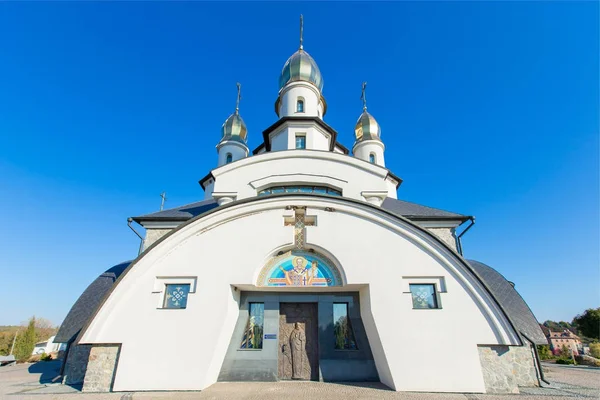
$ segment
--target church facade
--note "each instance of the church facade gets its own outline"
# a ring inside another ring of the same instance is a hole
[[[201,390],[218,381],[316,380],[325,382],[378,381],[397,391],[517,393],[519,386],[537,386],[544,379],[534,345],[547,343],[535,318],[511,282],[486,264],[464,259],[457,231],[468,229],[474,222],[472,217],[398,200],[397,192],[402,180],[386,168],[380,125],[368,111],[363,84],[363,110],[355,126],[355,140],[351,152],[337,140],[337,132],[323,120],[328,107],[323,94],[323,78],[317,65],[300,43],[300,48],[286,61],[279,79],[279,92],[274,106],[278,120],[263,131],[263,143],[251,152],[247,145],[247,129],[239,110],[239,86],[237,108],[224,123],[217,147],[217,167],[200,180],[205,197],[198,202],[131,219],[146,229],[142,251],[135,260],[117,265],[100,275],[73,305],[55,340],[69,344],[62,372],[67,383],[83,385],[83,391]]]

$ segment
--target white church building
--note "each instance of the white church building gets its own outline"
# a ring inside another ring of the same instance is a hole
[[[100,275],[75,302],[54,341],[69,344],[62,370],[66,383],[82,385],[83,391],[199,391],[219,381],[311,380],[325,382],[379,381],[395,391],[518,393],[520,386],[537,386],[544,380],[534,344],[547,344],[534,315],[510,282],[488,265],[463,258],[459,235],[473,224],[474,218],[401,200],[397,192],[402,180],[386,168],[386,148],[380,126],[368,111],[363,84],[363,109],[354,128],[355,140],[350,151],[339,142],[336,130],[324,121],[328,109],[323,90],[323,78],[315,61],[303,48],[301,39],[299,49],[288,59],[281,72],[275,108],[278,119],[262,132],[263,143],[252,151],[247,145],[248,132],[238,105],[216,134],[217,165],[199,181],[205,196],[198,202],[129,219],[146,228],[142,251],[135,260],[116,265]]]

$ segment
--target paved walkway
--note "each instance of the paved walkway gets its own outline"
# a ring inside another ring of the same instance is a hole
[[[443,399],[478,400],[559,400],[600,398],[600,369],[579,368],[551,365],[545,365],[546,377],[553,384],[548,388],[521,388],[521,395],[452,394],[395,392],[390,390],[381,384],[346,384],[306,382],[252,383],[217,383],[201,392],[144,392],[126,393],[84,394],[75,389],[55,382],[59,367],[59,362],[42,362],[35,364],[26,364],[9,367],[0,367],[0,399],[13,400],[134,400],[164,399],[233,400],[310,400],[386,400],[390,399],[417,400]]]

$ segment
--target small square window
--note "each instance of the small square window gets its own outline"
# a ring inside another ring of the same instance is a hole
[[[190,291],[190,284],[166,284],[164,304],[163,303],[163,308],[174,309],[182,309],[186,308],[188,295]]]
[[[295,137],[296,143],[294,144],[296,144],[295,148],[298,149],[305,149],[306,147],[306,136],[302,135],[296,135],[296,139]]]
[[[434,284],[409,284],[410,291],[412,296],[413,308],[418,309],[435,309],[439,308]]]

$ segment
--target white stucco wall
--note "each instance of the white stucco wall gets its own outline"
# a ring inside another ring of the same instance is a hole
[[[361,142],[355,145],[353,149],[353,153],[354,157],[358,158],[364,161],[370,162],[370,155],[371,153],[375,155],[375,163],[380,166],[385,167],[385,162],[384,153],[385,147],[383,143],[379,141],[373,140],[369,140],[367,141]]]
[[[287,121],[286,123],[270,134],[271,152],[286,150],[291,150],[296,148],[296,135],[306,136],[306,150],[313,150],[329,151],[330,147],[331,135],[319,126],[310,122],[296,121]]]
[[[83,335],[81,343],[122,343],[114,384],[114,391],[145,390],[201,390],[216,381],[239,311],[239,292],[231,285],[254,285],[261,269],[272,255],[292,244],[292,228],[282,222],[286,206],[307,206],[307,214],[316,216],[317,226],[307,228],[307,247],[324,249],[337,260],[349,287],[360,288],[361,312],[382,383],[396,390],[420,391],[481,392],[485,391],[477,344],[517,344],[517,338],[495,303],[459,260],[430,235],[375,208],[334,198],[325,200],[302,197],[265,198],[256,201],[219,208],[216,212],[181,227],[145,253],[123,278]],[[157,291],[157,277],[188,278],[197,277],[197,288],[189,297],[186,310],[158,309],[163,293]],[[439,294],[442,310],[412,310],[411,294],[402,292],[412,280],[443,282],[446,291]]]
[[[232,154],[232,162],[239,160],[248,156],[249,151],[247,147],[243,144],[235,141],[229,141],[221,143],[217,146],[218,156],[218,166],[226,165],[227,154]]]
[[[258,155],[221,167],[212,171],[216,181],[212,188],[213,192],[236,193],[238,200],[256,196],[258,191],[266,187],[289,184],[325,185],[342,190],[343,196],[358,200],[366,201],[361,193],[366,191],[387,193],[388,197],[397,198],[396,186],[387,179],[388,173],[386,169],[346,155],[327,151],[289,150],[290,151],[271,152]]]

